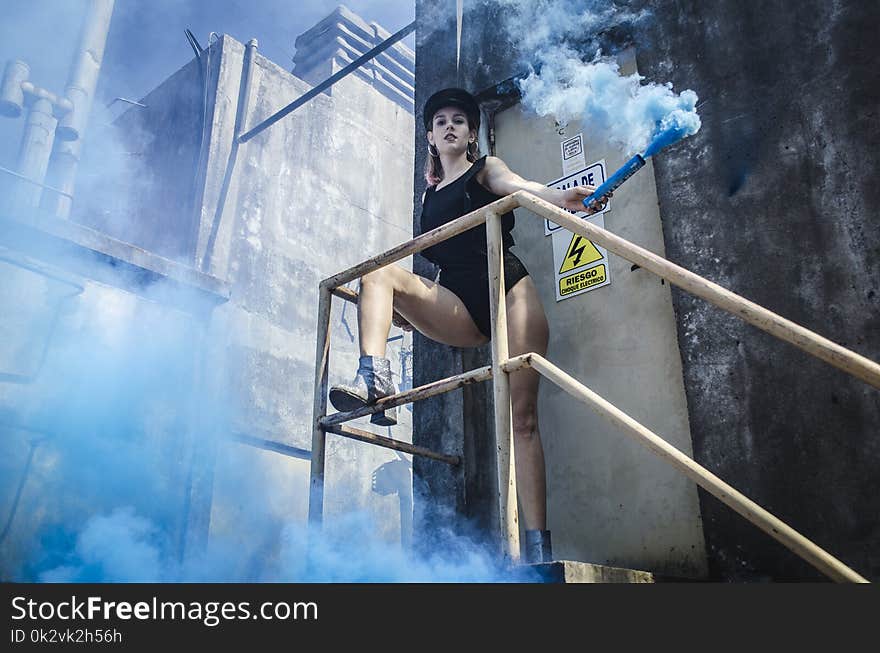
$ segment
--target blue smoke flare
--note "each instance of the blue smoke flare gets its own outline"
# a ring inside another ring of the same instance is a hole
[[[681,140],[689,135],[688,128],[676,123],[660,132],[651,142],[641,155],[637,154],[630,159],[607,180],[597,188],[595,192],[583,200],[583,204],[587,209],[591,209],[599,204],[600,200],[606,195],[616,189],[645,165],[647,159],[667,147]]]

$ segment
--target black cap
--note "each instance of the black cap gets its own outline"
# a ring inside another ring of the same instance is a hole
[[[478,130],[480,125],[480,110],[476,99],[466,90],[459,88],[447,88],[434,93],[424,105],[423,118],[426,131],[432,131],[432,123],[435,113],[440,109],[447,106],[451,106],[463,109],[468,119],[470,128]]]

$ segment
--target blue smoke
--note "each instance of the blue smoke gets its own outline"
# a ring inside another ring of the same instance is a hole
[[[598,37],[616,27],[625,26],[636,30],[651,18],[648,10],[634,11],[626,7],[596,0],[528,2],[524,0],[499,0],[506,8],[506,28],[512,42],[520,43],[522,57],[531,70],[530,74],[518,82],[525,106],[541,116],[552,116],[559,122],[579,120],[631,155],[645,150],[654,139],[674,128],[679,139],[697,133],[701,125],[696,109],[698,97],[692,90],[675,93],[671,83],[647,82],[641,74],[622,75],[614,57],[601,55]]]
[[[667,121],[673,124],[662,130],[652,141],[646,149],[643,155],[646,158],[651,157],[664,148],[669,146],[677,142],[692,133],[689,127],[677,123],[675,117]]]
[[[520,82],[524,104],[541,116],[552,115],[559,121],[581,120],[630,154],[643,151],[654,138],[673,126],[681,136],[695,134],[702,124],[696,110],[698,95],[689,89],[677,95],[669,84],[642,83],[644,78],[637,74],[621,76],[617,63],[609,58],[598,57],[589,62],[584,62],[577,53],[564,46],[555,46],[539,51],[539,59],[543,64],[538,72],[533,72]]]
[[[116,509],[108,515],[101,515],[90,518],[77,538],[73,549],[64,564],[39,573],[40,582],[153,582],[164,579],[161,549],[156,540],[161,537],[160,532],[150,521],[137,515],[131,507]]]
[[[465,538],[448,538],[444,548],[426,556],[418,556],[376,536],[371,518],[364,512],[351,512],[337,518],[315,539],[311,554],[307,553],[309,535],[305,524],[291,522],[282,525],[279,550],[262,561],[258,574],[229,574],[240,555],[232,542],[221,539],[211,542],[204,554],[181,563],[169,555],[168,533],[129,506],[90,518],[73,542],[68,541],[63,558],[52,567],[36,573],[40,582],[329,582],[366,583],[541,582],[537,572],[528,567],[505,568],[481,548]]]
[[[52,338],[45,360],[30,356],[29,383],[14,386],[21,391],[12,423],[6,422],[4,505],[8,507],[21,455],[11,449],[14,441],[29,438],[38,446],[3,554],[3,575],[6,580],[52,582],[498,582],[540,580],[531,571],[506,569],[472,537],[446,536],[443,548],[418,556],[383,533],[368,509],[336,510],[326,516],[324,530],[307,565],[305,519],[292,519],[276,507],[279,502],[303,502],[308,493],[307,462],[293,461],[299,470],[285,480],[272,475],[280,473],[246,464],[238,447],[215,434],[227,433],[235,411],[234,387],[217,394],[196,384],[205,335],[188,314],[167,309],[173,290],[159,285],[146,294],[155,302],[91,283],[64,311],[60,327],[51,333],[42,328],[47,313],[39,303],[27,310],[31,333]],[[204,548],[183,546],[192,452],[217,448],[210,535]],[[20,272],[15,283],[23,289],[36,282]],[[16,398],[0,386],[0,405]],[[6,557],[23,549],[29,553],[23,558]]]

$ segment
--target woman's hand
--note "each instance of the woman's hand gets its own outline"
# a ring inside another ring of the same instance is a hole
[[[559,192],[561,193],[560,200],[556,203],[561,207],[572,211],[581,212],[592,214],[599,212],[604,209],[607,204],[608,199],[612,197],[614,193],[608,193],[602,197],[600,202],[594,204],[592,208],[588,209],[583,205],[583,200],[593,194],[597,187],[589,185],[577,186]]]

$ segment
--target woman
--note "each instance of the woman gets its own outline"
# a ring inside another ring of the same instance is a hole
[[[480,226],[426,249],[422,254],[442,269],[437,283],[392,264],[365,275],[361,280],[358,319],[361,356],[354,383],[331,387],[330,402],[339,411],[352,411],[395,392],[385,349],[394,309],[422,334],[441,343],[458,347],[476,347],[489,342],[490,334],[486,231]],[[521,178],[496,157],[478,157],[477,135],[481,116],[476,99],[464,89],[448,88],[433,94],[426,103],[423,114],[429,149],[426,173],[428,188],[422,199],[421,232],[425,232],[519,190],[525,190],[558,206],[575,211],[583,211],[582,200],[596,189],[591,186],[579,186],[563,191]],[[510,382],[518,497],[526,528],[526,558],[533,563],[552,560],[550,535],[546,528],[546,489],[544,459],[537,417],[538,372],[524,368],[510,375]],[[512,211],[502,216],[502,225],[509,353],[513,356],[531,351],[545,356],[548,342],[548,324],[535,285],[522,263],[510,250],[514,217]],[[373,424],[395,425],[396,408],[372,415]]]

